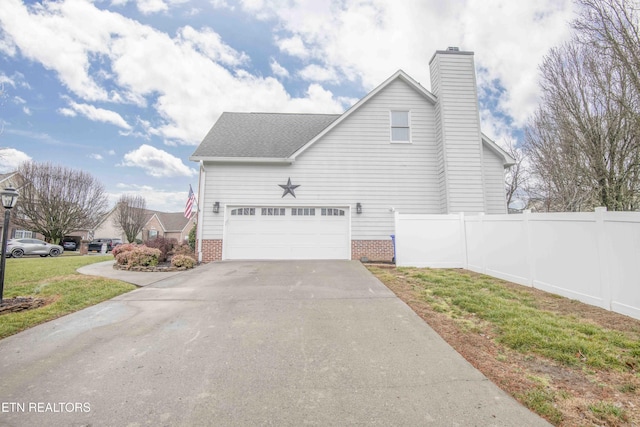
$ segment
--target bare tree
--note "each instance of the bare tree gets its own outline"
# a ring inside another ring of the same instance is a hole
[[[73,231],[92,228],[105,213],[107,204],[107,198],[101,183],[88,173],[82,171],[48,163],[25,162],[19,166],[18,171],[21,175],[24,182],[16,208],[15,223],[25,228],[42,234],[48,242],[57,243],[67,234]]]
[[[573,27],[576,31],[576,40],[589,46],[593,49],[597,49],[600,54],[606,55],[619,64],[628,74],[636,93],[640,94],[640,1],[636,0],[576,0],[581,16],[573,22]]]
[[[591,188],[585,184],[581,171],[582,163],[578,150],[570,144],[561,144],[562,138],[557,128],[553,114],[541,109],[533,117],[530,124],[525,131],[526,151],[531,163],[531,178],[527,191],[529,196],[528,207],[538,211],[580,211],[593,204]]]
[[[593,48],[594,44],[586,44],[583,35],[579,38],[551,50],[541,66],[542,82],[542,101],[538,110],[531,120],[526,131],[526,144],[539,194],[544,197],[546,210],[578,211],[591,209],[595,206],[605,206],[610,210],[633,210],[639,208],[640,144],[638,97],[633,82],[634,78],[624,64],[612,55],[603,55],[600,48]],[[618,0],[606,0],[613,4]]]
[[[518,202],[524,208],[528,203],[529,198],[528,189],[528,171],[526,154],[522,148],[516,144],[515,140],[508,140],[503,149],[515,160],[515,164],[506,170],[505,175],[505,187],[507,203],[508,207]]]
[[[121,228],[124,232],[129,243],[135,242],[136,237],[142,230],[146,222],[147,216],[146,205],[146,201],[142,196],[123,194],[118,201],[114,215],[114,225]]]

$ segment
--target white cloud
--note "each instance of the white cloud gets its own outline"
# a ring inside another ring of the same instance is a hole
[[[246,54],[238,52],[229,46],[223,43],[220,35],[211,30],[206,28],[198,31],[189,25],[180,29],[178,33],[185,45],[189,46],[214,61],[229,65],[240,65],[249,59]]]
[[[75,110],[69,108],[63,107],[64,108],[60,108],[56,111],[64,116],[71,117],[76,117],[77,115],[76,111],[73,111]]]
[[[18,136],[22,138],[26,138],[37,141],[37,142],[49,145],[76,148],[85,148],[85,146],[81,144],[59,140],[46,133],[33,131],[16,129],[12,128],[8,128],[4,130],[8,135],[14,135]]]
[[[13,79],[3,73],[0,73],[0,85],[8,84],[14,87],[15,87],[15,83]]]
[[[428,62],[434,51],[451,45],[474,51],[480,88],[498,81],[505,90],[494,95],[499,112],[511,116],[515,125],[521,126],[537,103],[537,66],[548,49],[567,38],[572,11],[572,0],[548,0],[516,2],[505,0],[470,1],[410,0],[399,2],[392,0],[325,1],[307,0],[240,0],[238,8],[274,27],[273,43],[283,55],[289,55],[301,64],[298,71],[287,70],[273,57],[270,62],[272,77],[263,77],[259,71],[249,73],[251,62],[247,55],[229,45],[213,29],[184,26],[171,35],[116,13],[126,0],[111,0],[111,10],[100,9],[90,1],[70,0],[24,5],[21,0],[3,0],[0,17],[3,34],[0,49],[8,55],[22,55],[53,71],[74,96],[87,106],[98,102],[125,103],[154,110],[157,114],[142,131],[163,138],[168,144],[197,144],[222,111],[291,111],[300,107],[312,112],[342,112],[348,102],[319,86],[311,86],[302,98],[293,98],[278,80],[290,73],[313,82],[352,83],[357,89],[371,90],[400,68],[429,88]],[[184,0],[129,0],[142,10],[164,13]],[[130,129],[124,118],[111,115],[108,122],[118,125],[132,136],[145,136]],[[232,8],[226,0],[209,0],[209,7]],[[63,115],[80,114],[90,116],[71,107],[59,110]],[[92,111],[92,121],[107,117],[104,112]]]
[[[109,192],[108,195],[110,205],[115,205],[119,199],[121,195],[125,194],[142,196],[145,200],[147,209],[155,210],[163,212],[183,212],[188,195],[188,191],[168,191],[160,189],[147,185],[140,185],[119,183],[115,186],[122,191],[116,192]]]
[[[273,58],[271,58],[270,61],[270,67],[273,74],[278,77],[283,78],[288,78],[290,75],[288,70],[281,65]]]
[[[351,104],[344,105],[339,101],[335,99],[331,91],[326,90],[321,85],[313,83],[308,87],[304,98],[292,99],[287,107],[285,111],[290,112],[313,113],[317,113],[319,105],[330,106],[325,112],[329,113],[334,112],[343,112]]]
[[[253,74],[237,68],[248,60],[247,56],[225,44],[217,33],[207,28],[196,30],[188,26],[179,29],[174,37],[111,11],[98,9],[91,2],[73,1],[48,2],[28,8],[18,0],[5,0],[0,11],[0,23],[5,33],[18,47],[21,54],[56,72],[60,80],[82,102],[58,111],[69,116],[74,112],[92,119],[106,121],[127,130],[129,135],[138,136],[123,119],[105,110],[98,111],[89,107],[96,102],[124,102],[141,106],[147,104],[158,113],[145,132],[163,138],[167,144],[198,144],[217,117],[224,111],[291,111],[292,106],[302,103],[308,104],[312,99],[294,99],[277,79]],[[340,102],[330,97],[324,96],[315,99],[315,112],[341,112],[343,108]],[[107,69],[108,73],[91,71]]]
[[[282,52],[292,56],[304,59],[309,57],[310,53],[299,36],[294,37],[286,38],[276,40],[276,44]]]
[[[68,100],[70,108],[62,108],[58,110],[62,115],[73,117],[75,114],[79,114],[91,120],[111,124],[126,130],[131,130],[131,127],[117,112],[93,106],[93,105],[77,103],[71,100]]]
[[[25,106],[23,106],[22,109],[24,114],[29,115],[29,116],[33,114],[32,113],[29,107]]]
[[[537,104],[538,80],[538,65],[549,49],[567,39],[569,35],[569,22],[573,17],[572,0],[511,1],[505,0],[469,1],[407,0],[400,3],[394,0],[367,0],[348,2],[319,2],[312,0],[289,2],[278,0],[246,0],[241,3],[244,10],[260,19],[272,19],[282,29],[276,36],[276,44],[282,52],[317,64],[323,69],[335,71],[340,79],[362,84],[368,91],[399,69],[403,69],[426,87],[430,80],[428,63],[434,51],[454,46],[475,52],[476,67],[487,71],[477,77],[480,87],[497,79],[505,90],[497,99],[499,110],[513,118],[515,126],[521,126]]]
[[[103,160],[103,156],[97,153],[93,153],[88,156],[88,157],[93,159],[96,160]]]
[[[336,73],[333,69],[320,66],[316,64],[312,64],[307,66],[303,69],[298,72],[298,75],[305,80],[319,82],[331,82],[335,83],[338,81],[338,77]]]
[[[0,148],[0,173],[5,173],[15,171],[20,164],[27,161],[31,161],[31,157],[25,153],[19,150],[12,148]]]
[[[168,5],[162,0],[139,0],[135,3],[137,3],[137,7],[143,14],[147,14],[166,11],[169,9]]]
[[[198,174],[195,170],[188,167],[178,158],[165,151],[143,144],[137,149],[130,152],[126,153],[120,166],[138,167],[143,169],[149,175],[155,177],[165,177],[192,176]]]
[[[217,9],[224,9],[235,10],[235,7],[231,5],[225,0],[211,0],[209,1],[212,6]]]

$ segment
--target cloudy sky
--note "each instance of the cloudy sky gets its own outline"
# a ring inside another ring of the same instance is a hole
[[[93,0],[31,1],[1,0],[0,17],[0,155],[0,172],[10,171],[23,160],[50,161],[91,172],[103,183],[113,203],[123,192],[143,194],[150,208],[166,211],[182,211],[190,184],[197,188],[197,164],[187,159],[223,111],[254,111],[340,113],[400,68],[430,89],[428,63],[434,52],[452,45],[475,53],[484,132],[500,143],[517,136],[537,103],[538,64],[549,49],[567,39],[575,8],[570,0]]]

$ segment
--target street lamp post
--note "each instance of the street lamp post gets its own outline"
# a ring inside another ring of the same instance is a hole
[[[3,207],[5,208],[4,224],[2,236],[2,245],[0,257],[0,305],[2,304],[3,300],[5,270],[6,252],[8,231],[10,219],[10,211],[16,204],[19,194],[17,190],[11,187],[8,187],[1,191],[0,195]]]

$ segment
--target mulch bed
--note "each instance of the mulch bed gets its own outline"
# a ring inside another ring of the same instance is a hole
[[[25,310],[33,309],[41,307],[47,304],[47,300],[42,298],[28,297],[22,297],[9,298],[2,299],[2,303],[0,303],[0,315],[9,313],[13,313]]]

